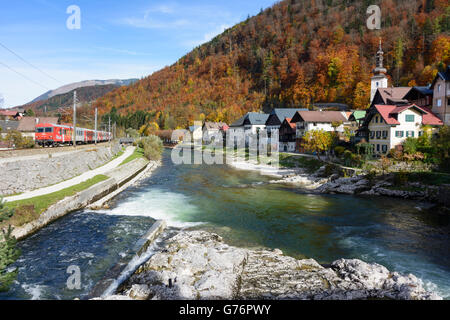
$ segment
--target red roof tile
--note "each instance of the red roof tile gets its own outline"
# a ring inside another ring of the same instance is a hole
[[[400,123],[395,116],[404,111],[411,108],[415,108],[419,110],[423,113],[422,118],[422,125],[443,125],[442,121],[428,109],[424,107],[419,107],[414,104],[406,106],[384,105],[375,105],[375,107],[378,112],[382,117],[387,124],[394,125],[399,125]]]
[[[296,129],[296,123],[291,123],[292,118],[285,118],[285,119],[292,129]]]

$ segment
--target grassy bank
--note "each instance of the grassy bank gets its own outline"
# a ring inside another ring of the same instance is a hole
[[[6,206],[15,210],[14,215],[8,220],[4,222],[0,227],[5,226],[10,224],[18,227],[36,219],[47,209],[52,205],[62,200],[67,197],[72,196],[96,184],[108,179],[109,177],[102,175],[98,175],[90,179],[81,183],[65,189],[49,194],[23,200],[6,203]]]
[[[120,166],[124,165],[136,159],[143,158],[145,158],[144,151],[144,149],[139,147],[136,147],[135,151],[127,158],[120,164]]]

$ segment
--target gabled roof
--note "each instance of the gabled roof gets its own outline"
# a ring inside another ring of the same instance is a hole
[[[297,123],[302,121],[307,122],[327,123],[336,122],[346,122],[347,120],[345,116],[339,111],[298,111],[292,119],[291,122]]]
[[[269,118],[272,116],[276,116],[281,124],[286,118],[291,118],[294,116],[297,111],[306,111],[309,109],[303,108],[276,108],[270,113]]]
[[[244,125],[244,122],[247,116],[248,115],[246,115],[242,117],[237,120],[230,125],[230,127],[240,127]]]
[[[265,125],[267,120],[269,116],[268,114],[259,113],[255,112],[250,112],[240,118],[230,125],[230,127],[238,127],[246,125]]]
[[[9,116],[13,117],[17,115],[18,113],[18,111],[10,110],[0,110],[0,116]]]
[[[435,84],[435,83],[437,80],[439,78],[445,81],[450,81],[450,66],[447,66],[446,70],[443,72],[438,72],[431,86],[433,89]]]
[[[404,111],[413,108],[422,114],[422,125],[443,125],[442,121],[428,109],[423,107],[420,107],[414,104],[406,106],[386,105],[376,105],[374,106],[376,110],[381,116],[386,123],[390,125],[399,125],[400,123],[398,120],[398,115]],[[367,119],[369,121],[371,120]]]
[[[367,112],[364,110],[357,110],[353,112],[349,118],[349,121],[359,121],[365,118]]]
[[[409,91],[413,88],[409,87],[392,87],[390,88],[378,88],[377,90],[377,94],[379,94],[384,104],[389,105],[401,103],[405,103],[409,102],[403,98],[409,93]]]
[[[296,129],[296,123],[293,123],[291,122],[292,118],[285,118],[285,119],[282,124],[282,126],[286,125],[286,124],[290,126],[292,129]]]
[[[203,129],[210,130],[222,130],[226,131],[229,128],[227,124],[223,122],[205,122],[203,126]]]
[[[424,86],[420,87],[416,86],[412,88],[403,98],[405,100],[411,101],[417,99],[417,97],[424,97],[433,95],[433,90],[428,86]]]
[[[269,116],[268,114],[257,113],[251,112],[253,113],[249,113],[247,118],[244,123],[244,124],[249,125],[265,125],[266,122]]]
[[[44,117],[40,118],[30,117],[23,117],[19,122],[19,124],[17,130],[19,131],[26,132],[30,132],[35,130],[36,123],[37,124],[58,124],[58,118],[56,117]]]

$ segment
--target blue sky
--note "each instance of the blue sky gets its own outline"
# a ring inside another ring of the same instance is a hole
[[[33,68],[0,45],[0,94],[4,99],[4,108],[26,103],[48,90],[73,82],[96,79],[111,79],[140,78],[173,63],[196,46],[208,41],[225,29],[274,4],[276,0],[230,0],[226,1],[206,0],[163,1],[157,0],[112,0],[106,1],[84,0],[19,0],[11,1],[1,0],[0,9],[0,43],[17,53],[28,62],[37,67],[50,77]],[[69,30],[66,26],[66,22],[70,15],[65,12],[70,5],[77,5],[81,11],[81,30]],[[5,66],[29,77],[32,81],[25,79]]]

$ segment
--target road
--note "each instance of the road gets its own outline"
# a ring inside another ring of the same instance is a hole
[[[127,147],[124,153],[119,157],[111,161],[100,167],[93,170],[88,171],[78,176],[73,178],[51,186],[46,187],[23,193],[19,195],[15,196],[6,197],[3,199],[7,202],[10,202],[28,199],[56,192],[70,187],[81,183],[101,174],[105,174],[113,169],[117,167],[135,151],[135,147]]]

